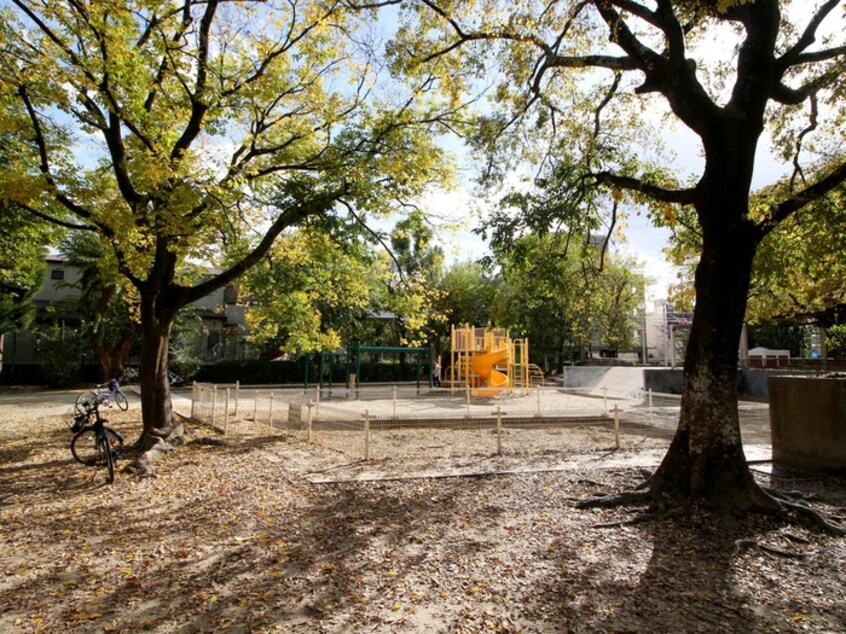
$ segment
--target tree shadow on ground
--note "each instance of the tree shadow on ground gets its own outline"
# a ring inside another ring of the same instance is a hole
[[[134,608],[123,613],[123,625],[133,628],[155,627],[160,621],[179,622],[180,631],[210,631],[235,632],[259,630],[271,623],[285,624],[283,631],[313,631],[317,622],[328,631],[345,631],[370,619],[366,612],[374,591],[383,591],[380,582],[395,587],[415,564],[415,557],[407,554],[390,563],[393,576],[373,580],[371,562],[384,566],[396,544],[418,543],[424,551],[425,521],[438,503],[429,499],[394,498],[388,491],[359,487],[333,490],[330,495],[317,495],[294,524],[266,523],[241,537],[234,525],[228,546],[197,558],[197,544],[167,546],[165,556],[145,570],[139,568],[85,610],[101,613],[104,606],[134,604]],[[144,523],[169,522],[175,514],[166,519],[151,517],[133,524],[133,532],[147,533]],[[176,615],[183,610],[191,616],[181,623]],[[197,516],[186,506],[185,513]],[[73,621],[73,613],[65,616]]]
[[[564,559],[555,563],[562,572],[538,589],[537,605],[558,605],[558,611],[545,620],[564,631],[651,632],[695,632],[700,631],[757,632],[801,629],[806,618],[831,631],[846,631],[846,615],[833,607],[823,579],[817,584],[807,578],[807,557],[814,557],[814,569],[823,573],[826,579],[838,579],[840,562],[835,554],[818,552],[817,548],[785,543],[791,529],[785,529],[783,520],[758,516],[727,523],[705,513],[692,513],[667,520],[654,520],[645,524],[590,529],[581,540],[558,541],[554,549]],[[774,580],[794,577],[798,584],[781,587],[775,592],[777,599],[763,606],[758,599],[759,584],[771,591]],[[792,556],[777,553],[781,549],[791,552]],[[603,598],[600,603],[593,599],[593,594]]]

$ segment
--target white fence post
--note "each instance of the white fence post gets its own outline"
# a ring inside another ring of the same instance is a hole
[[[310,444],[312,441],[312,410],[313,404],[308,402],[307,415],[307,440]]]
[[[616,405],[613,411],[614,417],[614,423],[615,445],[615,449],[620,449],[620,426],[619,409]]]
[[[370,423],[369,410],[366,410],[364,414],[364,443],[365,447],[364,452],[364,460],[369,462],[370,458]]]
[[[227,435],[228,429],[229,410],[230,400],[230,388],[226,388],[225,401],[224,415],[223,432],[224,435]]]
[[[213,391],[212,396],[212,409],[211,422],[212,428],[216,430],[216,413],[217,407],[216,409],[217,397],[217,385],[213,385],[212,388]]]
[[[466,408],[467,412],[466,414],[468,418],[471,416],[470,411],[470,398],[471,392],[470,390],[469,379],[466,385]]]
[[[497,455],[502,455],[502,426],[501,407],[497,405],[496,420],[496,425],[497,447]]]
[[[651,387],[648,391],[648,419],[650,423],[652,423],[653,417],[653,393]]]
[[[272,390],[269,395],[269,404],[268,421],[268,425],[273,429],[273,401],[274,399]]]
[[[235,388],[235,403],[233,415],[237,417],[238,413],[239,404],[240,390],[240,381],[236,379]]]
[[[315,387],[316,397],[314,405],[315,409],[315,417],[319,417],[319,409],[321,394],[320,386]],[[312,418],[309,414],[309,420]]]
[[[197,398],[197,382],[193,380],[192,385],[192,391],[191,414],[190,414],[192,421],[195,417],[195,406]]]
[[[257,415],[258,401],[258,390],[256,390],[254,396],[254,402],[253,415],[252,419],[254,423],[258,423]]]
[[[607,389],[604,385],[603,390],[604,409],[606,415],[609,413],[608,406]]]
[[[540,386],[539,384],[536,388],[537,394],[537,416],[541,416],[541,395]]]

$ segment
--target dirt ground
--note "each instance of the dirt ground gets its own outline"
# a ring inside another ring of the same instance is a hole
[[[608,430],[587,428],[547,431],[548,450],[520,451],[516,442],[500,457],[478,434],[398,432],[376,438],[375,448],[391,443],[408,448],[417,441],[439,447],[438,453],[379,454],[365,463],[353,452],[305,442],[301,432],[294,436],[240,419],[224,438],[203,427],[190,427],[186,445],[159,461],[157,478],[144,480],[121,468],[113,485],[106,485],[104,471],[75,464],[68,448],[71,435],[62,418],[76,394],[0,392],[0,631],[7,632],[520,632],[846,632],[846,540],[823,535],[809,527],[754,516],[727,528],[706,513],[643,524],[600,527],[634,517],[632,510],[579,510],[574,501],[635,486],[659,461],[668,439],[634,431],[623,435],[620,450],[614,450]],[[769,464],[755,464],[755,474],[762,484],[821,496],[815,507],[843,520],[846,504],[844,480],[769,468]],[[132,440],[140,430],[137,398],[127,413],[109,412],[112,425]],[[458,453],[441,450],[449,444],[466,447]]]

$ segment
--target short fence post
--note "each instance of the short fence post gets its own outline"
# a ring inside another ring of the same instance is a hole
[[[502,426],[501,407],[497,405],[496,418],[496,425],[497,447],[497,455],[502,455],[502,441],[501,437],[502,433]]]
[[[392,417],[395,419],[397,416],[397,387],[398,386],[394,385],[392,390],[393,406],[393,413]]]
[[[608,408],[607,387],[603,387],[603,394],[604,406],[605,414],[607,415],[609,411]]]
[[[466,387],[466,408],[467,412],[466,414],[468,418],[471,416],[470,409],[470,396],[471,394],[469,382],[468,380]]]
[[[651,387],[648,391],[648,417],[650,424],[653,419],[653,395]]]
[[[537,416],[541,416],[541,394],[540,387],[539,384],[536,388],[537,394]]]
[[[614,423],[615,445],[615,449],[620,449],[620,428],[619,409],[616,405],[613,411],[614,417]]]
[[[370,458],[370,424],[369,409],[364,414],[364,460],[369,462]]]
[[[273,402],[274,400],[273,393],[271,390],[269,397],[269,404],[268,421],[268,425],[273,429]]]
[[[225,401],[224,417],[223,430],[224,435],[227,435],[228,429],[229,408],[230,400],[230,388],[226,388]]]
[[[252,419],[256,424],[258,421],[257,417],[258,395],[258,391],[257,389],[254,395],[254,402],[253,415]]]
[[[315,408],[315,416],[319,416],[319,406],[320,402],[321,392],[320,385],[315,388],[316,393],[316,397],[314,406]]]
[[[312,441],[312,410],[313,404],[308,402],[307,417],[307,440],[310,444]]]
[[[236,379],[235,388],[235,402],[233,416],[237,416],[238,414],[239,401],[240,391],[240,381]]]
[[[193,380],[192,385],[192,393],[191,414],[190,414],[192,421],[195,417],[195,405],[197,398],[197,382]]]
[[[216,418],[217,388],[217,384],[212,386],[213,391],[212,398],[212,409],[211,422],[212,428],[216,430]]]

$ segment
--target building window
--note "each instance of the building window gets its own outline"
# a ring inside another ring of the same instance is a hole
[[[65,275],[64,277],[65,271],[62,269],[52,269],[51,272],[51,279],[54,280],[64,280]]]

